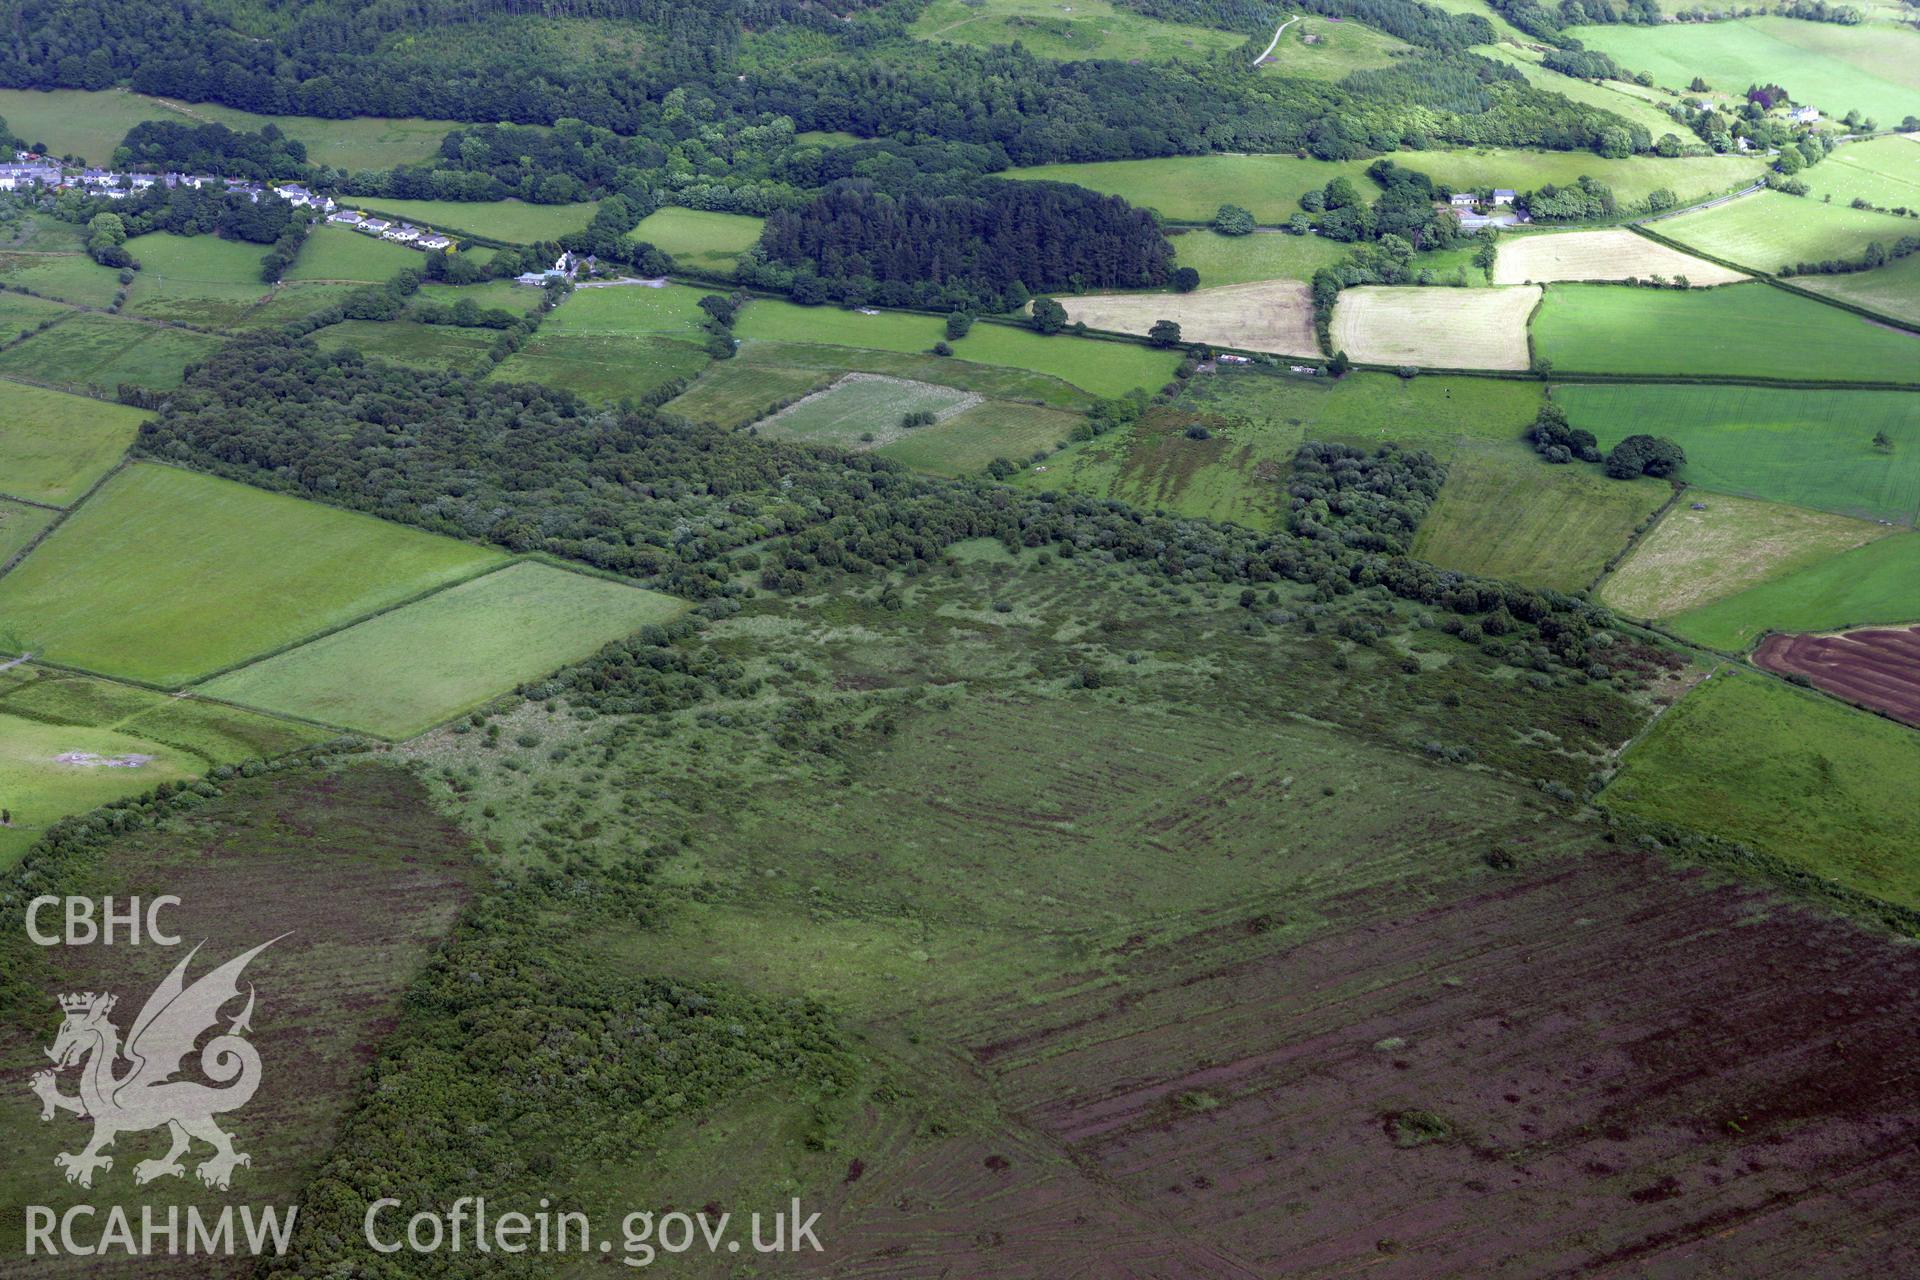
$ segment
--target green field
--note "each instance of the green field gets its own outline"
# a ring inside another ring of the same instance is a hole
[[[602,335],[623,337],[667,336],[700,341],[705,314],[698,306],[699,299],[714,291],[701,287],[672,284],[657,288],[642,286],[617,286],[577,289],[549,315],[541,327],[540,336],[571,335]]]
[[[1889,128],[1908,114],[1920,114],[1920,35],[1900,28],[1823,24],[1768,16],[1725,22],[1647,26],[1616,25],[1575,27],[1567,31],[1591,48],[1608,54],[1629,70],[1650,72],[1662,86],[1681,88],[1698,75],[1720,94],[1738,95],[1753,83],[1780,83],[1799,101],[1812,104],[1831,117],[1856,108]]]
[[[1920,210],[1920,141],[1906,135],[1880,137],[1842,145],[1816,165],[1806,169],[1798,176],[1810,188],[1810,198],[1818,200],[1829,197],[1837,204],[1849,204],[1858,197],[1879,208]]]
[[[1454,453],[1442,493],[1421,525],[1412,548],[1414,555],[1442,567],[1569,592],[1584,590],[1628,544],[1635,530],[1670,497],[1670,486],[1657,480],[1615,481],[1589,466],[1546,464],[1528,444],[1517,440],[1465,445]]]
[[[420,270],[425,267],[425,256],[417,251],[345,227],[324,225],[312,231],[284,278],[288,281],[335,281],[383,283],[405,267]]]
[[[870,372],[975,391],[991,398],[1036,403],[1065,409],[1085,409],[1093,399],[1087,392],[1062,379],[1033,371],[915,353],[867,349],[827,343],[745,340],[732,361],[716,362],[689,393],[698,395],[696,402],[728,415],[723,420],[737,424],[745,413],[748,420],[772,411],[771,407],[822,387],[843,372]],[[769,396],[761,393],[777,387],[779,393]]]
[[[0,499],[0,567],[4,565],[30,543],[52,520],[56,513],[48,509]]]
[[[1795,286],[1902,321],[1913,327],[1920,328],[1920,254],[1912,254],[1875,270],[1835,275],[1812,275],[1797,277],[1792,281]]]
[[[212,235],[182,236],[160,232],[129,239],[125,247],[141,264],[126,307],[128,313],[207,327],[225,327],[234,324],[266,296],[270,287],[260,280],[261,260],[266,246],[222,239]]]
[[[13,815],[13,825],[0,827],[0,868],[10,867],[54,820],[147,790],[159,783],[197,776],[208,766],[192,755],[130,733],[80,726],[45,724],[0,713],[0,794]],[[96,756],[95,762],[62,762],[62,755]],[[104,760],[125,760],[130,757],[147,757],[137,763],[109,767]]]
[[[0,293],[0,347],[11,341],[27,338],[41,325],[50,321],[72,317],[74,310],[62,304],[9,291]]]
[[[457,585],[413,603],[215,679],[202,688],[211,696],[396,738],[408,737],[523,683],[541,677],[647,625],[672,620],[687,606],[673,597],[535,562],[522,562]]]
[[[104,307],[110,305],[121,287],[117,271],[102,266],[82,253],[34,253],[0,252],[0,282],[50,298],[85,306]]]
[[[677,265],[689,270],[724,275],[731,272],[740,254],[758,241],[763,225],[763,219],[734,214],[665,207],[648,216],[636,226],[629,238],[651,243],[674,258]]]
[[[978,472],[999,457],[1018,462],[1068,439],[1082,417],[1059,409],[989,400],[970,407],[932,426],[918,428],[876,450],[881,455],[919,471],[941,476],[958,476]]]
[[[1755,674],[1724,669],[1666,713],[1627,755],[1624,768],[1600,796],[1602,806],[1729,836],[1841,885],[1909,907],[1920,906],[1920,789],[1911,785],[1920,772],[1920,736],[1902,726]]]
[[[1521,192],[1551,183],[1564,185],[1586,175],[1609,184],[1623,210],[1640,206],[1654,189],[1671,189],[1682,203],[1744,186],[1760,174],[1764,163],[1757,159],[1712,155],[1665,158],[1645,155],[1610,160],[1590,153],[1490,148],[1473,150],[1441,150],[1396,154],[1393,159],[1453,188],[1510,187]]]
[[[609,403],[645,397],[675,379],[691,380],[710,364],[710,356],[692,342],[676,338],[590,333],[553,333],[544,328],[527,346],[507,358],[489,375],[492,380],[530,382],[570,391],[590,400]]]
[[[1063,61],[1092,59],[1165,61],[1174,58],[1235,49],[1247,41],[1244,35],[1204,27],[1163,22],[1116,6],[1106,0],[1076,0],[1070,5],[1054,0],[989,0],[971,5],[963,0],[934,0],[915,20],[909,32],[916,38],[983,47],[1019,43],[1032,55]]]
[[[856,374],[758,424],[756,431],[771,438],[856,450],[890,444],[916,432],[932,430],[934,425],[907,428],[901,423],[904,415],[923,412],[946,418],[975,398],[955,389],[933,384]]]
[[[399,219],[451,235],[467,234],[519,244],[548,241],[570,232],[583,230],[593,218],[598,202],[581,202],[547,205],[513,200],[474,202],[391,199],[380,197],[350,204],[367,213]]]
[[[1920,506],[1920,394],[1884,391],[1820,391],[1728,386],[1571,386],[1556,387],[1554,395],[1576,426],[1591,430],[1606,448],[1628,434],[1646,432],[1674,439],[1688,454],[1681,478],[1700,487],[1859,517],[1914,523]],[[1896,443],[1890,452],[1874,448],[1873,438],[1884,430]]]
[[[1349,18],[1335,21],[1318,15],[1300,15],[1300,19],[1287,27],[1262,67],[1278,76],[1338,80],[1353,72],[1386,67],[1410,53],[1410,45],[1384,32]],[[1266,48],[1272,31],[1258,37],[1256,51]]]
[[[471,369],[483,358],[498,335],[494,330],[423,324],[402,320],[383,322],[350,320],[318,330],[312,336],[317,345],[328,350],[352,349],[395,364],[431,370]]]
[[[1178,266],[1192,267],[1200,273],[1202,288],[1283,278],[1309,280],[1317,270],[1345,259],[1352,247],[1315,235],[1297,236],[1281,232],[1258,232],[1244,236],[1226,236],[1204,229],[1171,236]]]
[[[78,498],[127,451],[147,415],[143,410],[0,380],[0,493],[38,503],[63,507]]]
[[[163,391],[180,385],[186,364],[205,358],[221,345],[221,339],[194,332],[104,314],[80,314],[0,354],[0,373],[63,386],[90,387],[111,395],[122,382]]]
[[[1836,630],[1868,624],[1909,624],[1920,622],[1920,533],[1902,532],[1835,555],[1811,566],[1674,617],[1668,623],[1676,631],[1703,644],[1730,651],[1742,651],[1757,642],[1766,631],[1800,632]]]
[[[353,284],[294,283],[276,286],[263,302],[244,316],[239,327],[248,330],[287,324],[303,320],[319,312],[342,305],[349,296],[365,286]]]
[[[1778,273],[1798,263],[1859,258],[1871,240],[1890,245],[1902,235],[1920,231],[1920,224],[1898,216],[1764,190],[1726,204],[1653,224],[1655,232],[1698,252],[1756,270]]]
[[[1616,81],[1594,83],[1547,69],[1539,64],[1540,55],[1532,53],[1533,41],[1524,37],[1528,43],[1519,46],[1505,45],[1476,47],[1475,52],[1515,67],[1537,88],[1562,95],[1576,102],[1613,112],[1629,122],[1646,128],[1654,140],[1671,133],[1691,145],[1700,145],[1687,129],[1638,93],[1651,92]],[[1482,16],[1494,18],[1488,9]]]
[[[825,387],[837,374],[829,368],[763,363],[757,358],[770,350],[779,351],[784,344],[748,343],[733,360],[714,362],[685,392],[662,407],[667,412],[682,415],[693,421],[728,428],[742,427],[774,411],[778,406]]]
[[[1757,282],[1698,290],[1680,291],[1579,284],[1550,286],[1532,325],[1533,351],[1562,372],[1621,373],[1691,377],[1716,375],[1797,380],[1920,382],[1920,336],[1890,330],[1818,302]]]
[[[344,511],[169,467],[142,464],[118,473],[0,582],[0,615],[14,647],[53,661],[164,685],[180,684],[472,573],[501,558],[500,553]]]

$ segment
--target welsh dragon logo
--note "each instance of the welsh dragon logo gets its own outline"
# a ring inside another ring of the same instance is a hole
[[[90,992],[59,997],[65,1017],[48,1055],[56,1067],[34,1074],[30,1086],[41,1101],[43,1122],[62,1110],[94,1122],[94,1134],[83,1150],[54,1157],[69,1182],[90,1188],[96,1170],[112,1170],[113,1158],[102,1153],[120,1134],[167,1126],[172,1145],[162,1158],[142,1160],[133,1168],[136,1184],[166,1176],[185,1176],[181,1158],[196,1139],[211,1146],[215,1153],[195,1170],[201,1182],[212,1188],[227,1190],[235,1167],[251,1165],[250,1155],[235,1150],[232,1136],[214,1123],[214,1116],[242,1108],[255,1094],[261,1078],[260,1054],[247,1039],[255,1001],[251,983],[246,987],[246,1004],[224,1032],[207,1040],[197,1056],[201,1073],[218,1087],[176,1077],[203,1034],[218,1024],[222,1007],[240,995],[240,973],[273,939],[244,953],[187,985],[185,971],[200,947],[195,947],[156,988],[131,1025],[124,1046],[110,1017],[118,997]],[[78,1095],[60,1094],[57,1075],[72,1066],[80,1069]]]

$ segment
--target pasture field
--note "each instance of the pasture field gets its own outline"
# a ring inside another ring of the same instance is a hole
[[[1072,296],[1060,299],[1072,321],[1097,329],[1143,335],[1159,320],[1172,320],[1180,325],[1182,344],[1209,343],[1279,354],[1317,357],[1321,355],[1313,319],[1312,297],[1306,283],[1290,280],[1270,281],[1199,289],[1189,293],[1119,293]]]
[[[550,333],[551,319],[532,341],[494,368],[488,378],[498,381],[532,382],[573,392],[586,399],[610,404],[629,399],[637,400],[678,379],[693,380],[711,361],[702,348],[676,338],[649,336],[624,336],[606,333]]]
[[[1279,279],[1307,280],[1319,269],[1342,261],[1352,247],[1315,235],[1297,236],[1282,232],[1263,231],[1243,236],[1225,236],[1208,229],[1196,229],[1169,236],[1178,266],[1191,267],[1199,272],[1203,288]]]
[[[64,506],[74,501],[118,461],[132,443],[147,415],[141,410],[0,379],[0,494],[54,506]]]
[[[498,335],[494,330],[423,324],[404,320],[383,322],[350,320],[318,330],[310,336],[324,350],[354,349],[391,363],[424,369],[446,370],[472,368],[485,355]]]
[[[1509,64],[1519,70],[1534,87],[1563,95],[1575,102],[1613,112],[1630,122],[1646,128],[1653,140],[1670,133],[1680,137],[1687,143],[1698,143],[1686,130],[1653,103],[1635,93],[1639,86],[1628,87],[1617,81],[1604,81],[1598,84],[1550,70],[1539,64],[1540,55],[1531,52],[1535,43],[1532,37],[1521,36],[1522,45],[1479,46],[1474,51],[1486,57]],[[1499,18],[1482,4],[1483,15],[1498,23]]]
[[[0,868],[10,867],[53,821],[151,788],[161,783],[197,776],[208,766],[197,757],[130,733],[90,727],[46,724],[0,712],[0,792],[14,816],[14,825],[0,826]]]
[[[1782,83],[1800,100],[1833,117],[1855,108],[1887,127],[1920,110],[1920,35],[1897,27],[1842,26],[1763,16],[1735,21],[1693,24],[1581,26],[1567,30],[1591,48],[1608,54],[1629,70],[1650,72],[1661,85],[1680,89],[1698,75],[1722,95],[1739,95],[1752,83]]]
[[[104,307],[109,306],[120,287],[117,271],[103,266],[82,253],[28,253],[0,251],[0,281],[16,289],[26,289],[42,296],[83,306]],[[44,307],[51,306],[38,299],[20,299],[16,294],[7,304],[21,306],[31,303]]]
[[[1895,135],[1848,143],[1837,148],[1818,164],[1803,170],[1799,176],[1810,188],[1810,198],[1817,200],[1830,196],[1836,204],[1847,204],[1859,197],[1880,208],[1920,210],[1920,141],[1911,135]]]
[[[214,235],[182,236],[158,232],[130,239],[125,246],[141,264],[127,301],[127,313],[206,327],[230,327],[267,296],[271,287],[260,280],[261,260],[267,246],[220,239]]]
[[[531,314],[544,300],[544,290],[536,286],[523,285],[511,280],[492,280],[470,285],[453,285],[424,282],[409,304],[427,302],[449,306],[463,299],[471,299],[481,310],[498,309],[517,315]]]
[[[670,621],[688,608],[683,601],[629,585],[529,561],[510,565],[219,677],[200,688],[211,696],[400,739],[464,712],[521,683],[538,679],[648,625]]]
[[[311,232],[284,278],[288,282],[310,281],[384,283],[403,268],[424,269],[426,256],[414,250],[345,227],[323,224]]]
[[[463,233],[519,244],[553,240],[564,234],[585,229],[595,214],[598,202],[577,202],[551,205],[531,204],[516,199],[482,202],[391,199],[380,197],[350,202],[348,206],[379,215],[397,217],[416,226],[426,226],[450,235]]]
[[[51,213],[21,211],[16,221],[0,224],[0,251],[14,251],[32,254],[84,254],[87,236],[83,227],[56,219]]]
[[[482,570],[503,558],[502,553],[237,483],[149,463],[118,473],[0,581],[0,611],[14,644],[52,661],[171,687]]]
[[[1255,369],[1241,369],[1190,380],[1178,403],[1197,412],[1254,423],[1268,430],[1297,427],[1304,439],[1368,446],[1391,442],[1428,450],[1445,463],[1463,441],[1517,441],[1538,412],[1544,396],[1537,384],[1525,381],[1440,375],[1403,379],[1388,373],[1358,371],[1336,381],[1321,377],[1298,377]]]
[[[932,426],[917,428],[875,451],[883,456],[930,475],[957,476],[978,472],[1000,457],[1016,462],[1066,441],[1081,420],[1079,415],[1047,407],[988,400],[966,408]]]
[[[327,738],[328,732],[318,727],[197,698],[166,694],[139,687],[30,664],[12,669],[11,675],[23,677],[0,687],[0,713],[44,723],[115,730],[160,743],[200,758],[204,766],[253,758],[264,759]]]
[[[767,341],[837,345],[900,353],[923,354],[944,338],[944,321],[938,317],[899,311],[876,311],[872,314],[829,306],[807,307],[777,299],[753,298],[742,307],[734,326],[734,334],[744,341]]]
[[[686,285],[670,284],[663,287],[619,286],[575,290],[542,324],[539,336],[576,335],[600,335],[621,337],[662,336],[699,340],[705,315],[697,303],[712,290]]]
[[[1281,76],[1337,80],[1353,72],[1388,67],[1412,48],[1395,37],[1350,18],[1334,21],[1310,13],[1286,28],[1262,66]],[[1259,48],[1264,48],[1272,32],[1259,38]]]
[[[773,438],[851,450],[874,449],[920,431],[932,430],[934,423],[909,429],[902,424],[903,415],[926,412],[942,420],[979,402],[978,396],[942,386],[858,373],[846,375],[829,389],[814,393],[756,425],[757,433]]]
[[[1093,400],[1087,392],[1057,377],[1028,370],[906,352],[894,352],[827,344],[754,339],[742,342],[733,360],[715,362],[690,391],[698,396],[689,402],[707,412],[724,413],[726,422],[750,421],[799,396],[824,387],[840,374],[856,371],[886,375],[977,392],[990,398],[1033,403],[1067,409],[1085,409]]]
[[[1734,838],[1825,879],[1906,907],[1920,906],[1920,791],[1911,782],[1920,772],[1920,736],[1908,728],[1750,672],[1724,668],[1678,703],[1628,752],[1622,770],[1599,796],[1603,807],[1699,828]]]
[[[0,373],[70,387],[91,387],[109,395],[123,382],[159,391],[180,386],[186,365],[206,357],[222,344],[217,337],[115,316],[91,313],[78,315],[0,354]]]
[[[1231,203],[1249,209],[1263,226],[1280,224],[1299,210],[1298,197],[1338,176],[1347,176],[1368,200],[1379,194],[1377,186],[1363,173],[1370,161],[1331,162],[1285,155],[1216,155],[1027,166],[1008,170],[1000,177],[1068,182],[1117,196],[1177,221],[1207,222],[1222,204]]]
[[[1688,454],[1681,478],[1699,487],[1846,515],[1912,524],[1920,512],[1920,395],[1884,391],[1822,391],[1760,387],[1570,385],[1553,391],[1574,425],[1592,431],[1605,449],[1637,431],[1675,439]],[[1889,452],[1874,448],[1873,438],[1883,430],[1895,444]]]
[[[1433,180],[1457,190],[1485,187],[1509,187],[1522,192],[1551,183],[1565,185],[1587,175],[1611,185],[1622,211],[1639,207],[1655,189],[1668,188],[1684,203],[1743,186],[1763,172],[1763,161],[1732,156],[1701,155],[1669,158],[1647,155],[1610,159],[1588,153],[1499,148],[1467,150],[1437,150],[1396,153],[1390,158],[1405,166],[1427,173]]]
[[[1540,300],[1541,289],[1527,286],[1480,289],[1364,286],[1342,290],[1335,306],[1330,333],[1331,346],[1358,361],[1390,365],[1519,370],[1529,368],[1528,317]]]
[[[9,291],[0,293],[0,345],[29,336],[42,324],[48,321],[72,317],[74,310],[60,303]]]
[[[56,513],[41,507],[32,506],[0,498],[0,567],[4,565],[28,545],[52,520]]]
[[[1076,0],[1068,5],[1056,0],[988,0],[974,5],[961,0],[934,0],[908,29],[915,38],[981,47],[1018,43],[1037,56],[1063,61],[1092,59],[1161,61],[1235,49],[1246,41],[1245,35],[1200,26],[1163,22],[1114,5],[1105,0]]]
[[[727,274],[731,272],[740,254],[758,242],[764,222],[761,218],[725,213],[695,210],[669,206],[659,209],[638,224],[628,238],[651,243],[674,258],[677,265],[711,274]]]
[[[1602,585],[1598,597],[1614,610],[1634,618],[1659,619],[1706,605],[1772,579],[1789,575],[1889,533],[1884,526],[1795,506],[1695,491],[1674,506]]]
[[[682,415],[696,422],[728,428],[741,427],[765,417],[779,405],[826,387],[837,375],[825,369],[761,363],[753,357],[781,344],[754,343],[745,345],[733,360],[713,362],[684,393],[662,406],[665,412]]]
[[[1494,285],[1575,281],[1605,281],[1648,280],[1657,275],[1670,280],[1683,275],[1694,288],[1739,282],[1748,278],[1745,274],[1689,255],[1620,227],[1601,230],[1512,235],[1499,240],[1493,278]]]
[[[1843,552],[1796,571],[1674,617],[1668,622],[1677,633],[1715,648],[1737,652],[1751,647],[1766,631],[1805,632],[1839,630],[1855,626],[1920,622],[1920,533],[1900,532]]]
[[[1695,250],[1757,270],[1780,273],[1798,263],[1858,258],[1875,239],[1889,245],[1902,235],[1920,231],[1920,224],[1897,216],[1763,190],[1720,206],[1657,222],[1653,227],[1662,235]]]
[[[1463,443],[1448,461],[1449,474],[1436,503],[1418,528],[1412,554],[1442,567],[1569,592],[1584,590],[1626,546],[1634,533],[1671,495],[1670,485],[1656,480],[1615,481],[1591,467],[1547,464],[1523,441]]]
[[[273,287],[260,304],[245,314],[237,327],[248,330],[296,322],[343,303],[350,294],[366,286],[351,284],[293,283]]]
[[[1691,377],[1713,375],[1803,380],[1920,382],[1920,337],[1896,331],[1806,298],[1756,282],[1703,290],[1676,291],[1575,284],[1551,286],[1532,327],[1534,352],[1562,372],[1621,373]]]
[[[1920,327],[1920,254],[1910,254],[1885,266],[1868,271],[1834,275],[1811,275],[1795,277],[1792,282],[1795,286],[1902,321],[1911,326]]]

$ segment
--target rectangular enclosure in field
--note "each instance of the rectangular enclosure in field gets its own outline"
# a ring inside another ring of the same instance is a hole
[[[1481,289],[1363,286],[1340,292],[1331,326],[1331,346],[1357,361],[1381,364],[1447,368],[1523,370],[1529,367],[1528,320],[1542,293],[1533,286]]]
[[[1498,244],[1493,282],[1500,285],[1570,281],[1614,281],[1685,278],[1690,286],[1703,287],[1747,280],[1746,274],[1684,253],[1623,228],[1535,234],[1507,237]]]
[[[0,379],[0,495],[61,507],[77,499],[118,461],[132,443],[146,414],[143,410]]]
[[[670,621],[688,608],[683,600],[536,562],[521,562],[458,585],[218,678],[201,687],[210,696],[396,738],[410,736],[528,681],[537,679],[647,625]]]
[[[18,647],[52,661],[169,686],[180,684],[475,572],[503,558],[502,553],[350,512],[175,468],[142,463],[118,473],[0,581],[0,617]]]
[[[1059,299],[1072,320],[1099,329],[1145,336],[1157,321],[1169,320],[1179,324],[1181,343],[1203,342],[1279,354],[1317,357],[1321,354],[1313,322],[1312,298],[1307,284],[1292,280],[1271,280],[1262,282],[1201,289],[1188,293],[1118,293],[1075,296]]]

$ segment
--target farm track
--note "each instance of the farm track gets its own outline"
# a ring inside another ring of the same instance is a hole
[[[1291,25],[1299,20],[1299,15],[1295,15],[1280,24],[1276,30],[1268,46],[1254,61],[1253,65],[1257,67],[1269,57],[1277,46],[1285,30]]]

